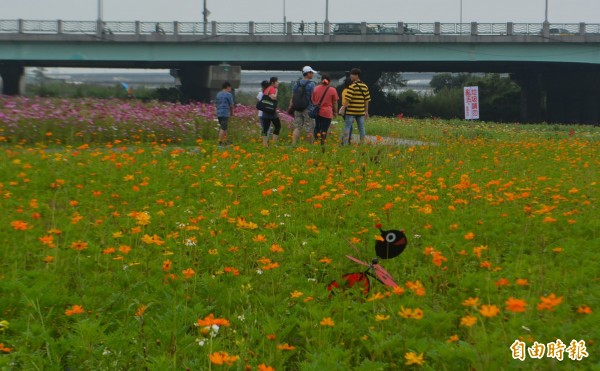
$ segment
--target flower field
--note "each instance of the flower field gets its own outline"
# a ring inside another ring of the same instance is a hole
[[[371,118],[367,124],[367,134],[420,141],[425,145],[405,146],[378,144],[339,146],[340,124],[333,125],[326,147],[309,143],[290,148],[285,124],[280,147],[262,148],[255,109],[239,106],[230,124],[231,146],[219,147],[212,105],[182,105],[110,100],[55,100],[0,97],[0,369],[163,370],[391,370],[600,369],[599,335],[600,291],[600,221],[599,198],[600,128],[581,126],[508,125],[399,118]],[[399,257],[378,261],[399,285],[391,288],[371,277],[369,293],[357,286],[328,290],[328,284],[350,272],[364,272],[366,268],[346,258],[348,254],[366,262],[375,257],[374,244],[382,238],[377,226],[405,231],[408,247]]]

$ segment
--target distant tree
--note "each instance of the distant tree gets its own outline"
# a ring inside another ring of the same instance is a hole
[[[32,70],[35,82],[40,85],[42,85],[49,81],[50,79],[46,74],[46,69],[42,67],[37,67]]]
[[[436,94],[445,88],[449,89],[460,88],[464,87],[467,80],[469,80],[473,75],[466,73],[450,74],[452,73],[441,73],[433,76],[433,77],[429,84],[433,91]]]
[[[407,80],[403,79],[402,74],[398,72],[383,72],[380,77],[377,81],[376,85],[382,90],[393,90],[401,88],[406,86]]]

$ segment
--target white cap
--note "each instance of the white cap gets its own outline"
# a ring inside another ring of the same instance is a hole
[[[302,73],[305,74],[310,72],[314,73],[318,73],[318,72],[314,70],[309,66],[305,66],[304,68],[303,66]]]

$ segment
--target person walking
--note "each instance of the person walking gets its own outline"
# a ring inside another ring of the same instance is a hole
[[[263,112],[262,119],[262,129],[261,133],[263,145],[264,147],[268,147],[268,133],[272,123],[274,127],[272,138],[273,138],[273,144],[277,143],[281,127],[281,123],[277,111],[273,112],[274,113]],[[277,77],[271,77],[269,82],[269,86],[263,91],[263,96],[268,96],[272,101],[277,101],[277,98],[279,82]]]
[[[348,105],[348,98],[349,88],[353,81],[349,78],[351,77],[346,77],[342,86],[340,94],[341,100],[341,106],[339,110],[338,114],[341,115],[345,122],[346,115],[345,114],[345,109]],[[348,135],[348,143],[351,143],[352,137],[352,126],[350,126],[350,129]],[[343,140],[342,143],[343,145]]]
[[[314,136],[316,140],[320,140],[321,145],[324,146],[328,131],[334,116],[337,115],[337,104],[339,97],[335,88],[330,86],[330,82],[331,80],[328,74],[321,74],[321,84],[315,87],[312,97],[312,104],[316,106],[320,106],[315,122]]]
[[[292,99],[290,100],[289,109],[293,109],[294,113],[294,120],[293,124],[292,145],[296,145],[302,130],[306,132],[308,138],[311,139],[314,131],[314,121],[309,117],[308,110],[310,104],[313,91],[315,87],[315,84],[312,80],[314,74],[319,72],[313,70],[309,65],[302,68],[303,78],[295,84],[292,90]]]
[[[344,145],[349,144],[349,139],[352,126],[354,121],[356,121],[358,128],[361,142],[363,142],[366,136],[365,129],[365,120],[368,119],[368,110],[371,99],[368,87],[360,80],[361,70],[357,68],[353,68],[350,72],[350,78],[352,82],[348,89],[347,98],[347,104],[342,106],[342,114],[345,114],[345,120],[343,142]]]
[[[227,137],[228,125],[230,117],[233,115],[234,107],[234,101],[232,93],[232,85],[228,82],[224,82],[222,85],[222,91],[218,93],[215,99],[216,113],[220,128],[218,136],[218,141],[220,146],[228,144]]]
[[[256,97],[258,102],[262,99],[264,90],[270,85],[268,80],[263,80],[261,83],[261,88]],[[259,110],[256,111],[258,111],[259,125],[262,131],[263,119],[263,111]]]

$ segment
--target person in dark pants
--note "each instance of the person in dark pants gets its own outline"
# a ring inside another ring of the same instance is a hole
[[[277,111],[272,113],[263,112],[262,121],[262,133],[261,133],[263,145],[264,147],[268,147],[268,133],[272,123],[274,127],[272,138],[273,144],[277,143],[281,127],[281,123]],[[279,82],[277,77],[270,77],[270,85],[263,91],[263,95],[269,96],[272,100],[277,101],[277,98]]]
[[[314,138],[321,141],[321,145],[324,145],[332,119],[337,113],[337,104],[339,97],[335,87],[330,86],[330,78],[328,74],[324,73],[321,76],[321,83],[315,87],[311,97],[312,104],[316,106],[320,104],[320,108],[315,121]]]
[[[227,137],[228,125],[230,118],[233,114],[234,106],[234,99],[232,93],[232,85],[228,82],[224,82],[222,85],[222,91],[218,93],[215,99],[216,113],[220,128],[218,136],[218,140],[220,146],[228,144]]]

